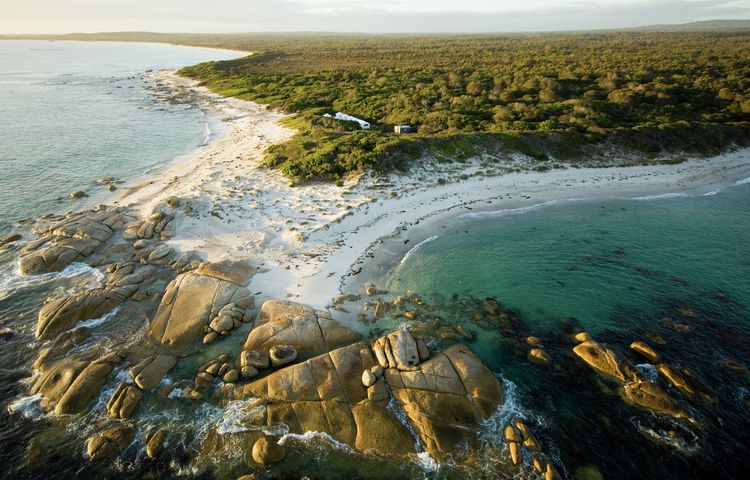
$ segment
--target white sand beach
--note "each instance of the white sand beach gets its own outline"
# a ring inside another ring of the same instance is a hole
[[[248,259],[260,268],[249,288],[261,297],[288,298],[320,308],[337,295],[343,278],[358,270],[379,239],[399,232],[413,245],[422,239],[409,237],[411,226],[439,220],[471,210],[494,210],[538,204],[556,199],[606,196],[623,198],[678,192],[704,185],[717,184],[750,171],[750,151],[741,150],[710,159],[694,159],[675,165],[553,169],[544,173],[530,170],[528,161],[518,156],[503,162],[477,160],[469,163],[442,163],[427,161],[407,171],[381,175],[369,174],[350,179],[342,186],[315,182],[293,187],[279,172],[266,168],[262,162],[264,149],[295,134],[278,123],[283,116],[255,103],[219,97],[191,81],[166,72],[159,80],[190,91],[221,114],[227,130],[207,146],[121,189],[113,201],[139,209],[145,216],[168,197],[176,196],[193,210],[180,216],[177,235],[168,243],[183,250],[195,250],[213,261],[224,259]]]

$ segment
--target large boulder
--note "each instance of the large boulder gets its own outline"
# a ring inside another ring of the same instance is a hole
[[[58,414],[74,414],[83,411],[100,392],[113,368],[124,360],[117,354],[109,354],[92,361],[87,353],[62,359],[50,364],[46,364],[31,389],[32,396],[38,394],[42,396],[40,407],[46,411],[53,411]]]
[[[456,459],[463,453],[481,446],[477,429],[484,420],[494,413],[503,400],[502,386],[494,375],[466,346],[459,344],[435,355],[414,371],[386,370],[385,377],[393,396],[404,410],[411,424],[419,435],[426,450],[436,459],[444,460],[450,456]]]
[[[157,355],[145,359],[139,363],[130,370],[130,374],[137,386],[143,390],[149,390],[159,385],[161,380],[176,364],[176,358],[168,355]]]
[[[379,364],[382,368],[396,368],[400,370],[416,370],[420,361],[419,348],[417,342],[406,328],[402,328],[385,336],[373,342],[373,349]]]
[[[585,362],[597,371],[621,382],[626,382],[635,381],[639,379],[637,372],[633,366],[616,352],[610,348],[593,340],[589,340],[581,343],[573,348],[573,352]]]
[[[135,293],[145,278],[144,273],[133,273],[135,267],[131,264],[126,264],[114,269],[104,287],[91,289],[45,303],[39,313],[36,334],[37,338],[41,340],[48,340],[73,327],[77,322],[101,317],[123,303]]]
[[[326,312],[315,310],[307,306],[287,301],[271,299],[264,302],[257,316],[254,327],[249,333],[243,348],[247,350],[267,351],[275,345],[288,345],[293,347],[300,353],[317,353],[328,350],[360,340],[361,336],[357,333],[343,326],[330,318]]]
[[[134,437],[134,433],[133,429],[127,426],[116,426],[105,430],[91,437],[87,442],[87,454],[91,460],[98,460],[115,456],[119,449],[123,449],[132,443]]]
[[[214,277],[191,272],[178,275],[167,287],[155,316],[149,328],[152,338],[163,345],[175,347],[189,344],[202,337],[212,321],[226,305],[233,304],[238,308],[247,311],[253,307],[253,299],[248,290],[236,283]]]
[[[654,383],[649,381],[639,381],[626,384],[623,388],[623,392],[625,400],[632,405],[660,414],[681,418],[689,419],[691,418],[687,412],[662,389]]]

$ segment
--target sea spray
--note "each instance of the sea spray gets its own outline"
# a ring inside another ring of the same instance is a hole
[[[36,395],[20,397],[9,404],[8,409],[9,413],[14,414],[20,414],[26,418],[35,420],[41,418],[44,414],[44,413],[39,404],[42,399],[42,394],[36,394]]]
[[[84,327],[90,328],[95,327],[101,325],[105,323],[116,316],[120,310],[119,306],[102,316],[98,318],[88,320],[78,323],[77,328]]]
[[[84,290],[94,288],[100,285],[105,278],[104,274],[99,270],[86,264],[73,262],[60,272],[52,272],[34,275],[22,275],[20,272],[20,260],[13,263],[4,265],[0,273],[0,301],[20,291],[31,288],[36,288],[57,280],[61,280],[76,279],[76,289]]]

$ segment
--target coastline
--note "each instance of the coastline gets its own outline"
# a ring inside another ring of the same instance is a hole
[[[383,243],[400,244],[403,248],[391,249],[395,258],[430,236],[431,228],[461,214],[528,207],[552,201],[580,198],[624,198],[680,192],[724,181],[750,171],[750,153],[746,148],[708,159],[692,159],[676,165],[577,168],[570,167],[542,172],[533,171],[528,159],[515,156],[500,164],[489,164],[480,159],[462,164],[442,164],[431,160],[415,165],[408,173],[368,174],[347,180],[341,188],[329,183],[310,183],[293,187],[279,172],[267,169],[262,162],[264,149],[295,134],[278,123],[285,115],[270,111],[260,104],[216,95],[193,81],[167,72],[161,79],[201,100],[220,114],[227,127],[206,146],[149,173],[145,178],[124,186],[113,199],[116,204],[134,208],[145,218],[162,202],[173,195],[186,203],[188,211],[179,217],[176,235],[168,242],[171,246],[197,252],[210,261],[246,259],[260,268],[250,284],[260,298],[286,298],[322,309],[348,285],[360,285],[355,277]]]

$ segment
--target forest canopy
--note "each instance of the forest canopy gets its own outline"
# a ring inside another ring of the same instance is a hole
[[[295,115],[288,121],[300,133],[287,143],[269,148],[265,162],[295,179],[326,178],[337,179],[351,171],[398,166],[429,151],[448,151],[460,157],[480,152],[518,150],[540,160],[548,158],[585,162],[597,149],[618,148],[647,157],[673,152],[708,155],[750,142],[750,32],[605,32],[558,34],[393,36],[280,34],[204,37],[200,40],[184,39],[180,42],[249,50],[254,55],[230,61],[206,63],[183,69],[180,73],[197,79],[218,93],[256,101]],[[368,132],[321,116],[339,110],[371,122],[374,128]],[[394,135],[392,126],[406,123],[419,128],[416,134]]]

